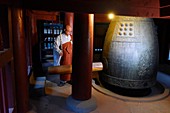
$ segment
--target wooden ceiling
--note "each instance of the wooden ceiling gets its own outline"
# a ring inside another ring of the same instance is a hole
[[[133,16],[145,17],[158,18],[169,18],[170,16],[170,0],[0,0],[0,4],[9,5],[26,8],[27,9],[35,10],[52,11],[62,11],[66,12],[83,13],[103,14],[108,14],[106,13],[112,12],[116,14],[116,15]]]

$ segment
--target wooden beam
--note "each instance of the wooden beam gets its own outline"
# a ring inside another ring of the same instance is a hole
[[[76,12],[87,13],[100,13],[105,14],[109,12],[113,12],[117,15],[132,16],[152,17],[159,17],[159,0],[111,0],[104,0],[100,1],[96,0],[57,0],[49,0],[51,1],[43,0],[25,0],[24,3],[23,2],[25,8],[28,8],[37,10],[56,11]]]
[[[40,11],[35,10],[31,10],[32,13],[36,15],[59,15],[61,13],[54,11],[50,11],[52,12],[48,11],[44,11],[38,10]]]
[[[108,15],[109,14],[94,14],[94,22],[99,23],[110,23],[111,20],[109,20]]]
[[[39,20],[45,20],[58,21],[58,20],[57,16],[60,15],[60,12],[55,12],[57,11],[53,12],[44,11],[34,10],[30,10],[32,11],[27,11],[27,15],[34,17],[36,21]]]
[[[72,65],[62,65],[60,66],[52,66],[48,67],[47,71],[48,71],[49,74],[65,74],[72,73]],[[102,71],[103,70],[103,66],[102,62],[93,62],[92,65],[92,70],[93,72],[98,71]]]

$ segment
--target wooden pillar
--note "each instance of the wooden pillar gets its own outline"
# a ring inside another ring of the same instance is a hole
[[[26,50],[27,56],[27,60],[28,58],[27,62],[27,66],[32,66],[32,42],[31,44],[32,38],[32,25],[31,27],[32,23],[31,19],[32,21],[32,16],[31,11],[27,10],[26,11],[26,21],[25,19],[26,23],[25,25],[27,26],[25,30],[26,34],[25,33],[26,37],[25,36],[26,40],[26,43],[27,41],[26,46],[27,50],[26,48],[27,52]]]
[[[77,100],[81,100],[81,101],[90,99],[91,97],[92,76],[92,71],[93,45],[93,28],[94,20],[93,22],[94,16],[93,14],[76,14],[75,12],[74,17],[74,33],[73,52],[73,57],[72,76],[72,97]]]
[[[34,75],[35,80],[36,78],[36,77],[40,75],[41,72],[42,74],[42,66],[41,59],[41,55],[40,50],[41,52],[40,46],[40,42],[38,40],[37,24],[37,20],[35,15],[32,15],[31,17],[31,21],[32,25],[31,23],[32,31],[32,37],[31,41],[32,45],[32,51],[31,49],[32,53],[32,63]]]
[[[73,28],[74,15],[74,13],[66,12],[65,15],[65,25],[69,25]]]
[[[12,11],[12,23],[13,37],[13,41],[14,59],[14,65],[15,73],[16,87],[17,109],[17,113],[26,113],[28,110],[28,98],[29,100],[28,91],[28,82],[27,73],[27,69],[26,60],[27,62],[26,56],[25,39],[24,29],[23,18],[23,13],[22,9],[17,8],[13,8]]]

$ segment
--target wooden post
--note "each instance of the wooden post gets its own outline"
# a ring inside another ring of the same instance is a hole
[[[73,28],[74,15],[74,13],[68,12],[66,12],[65,15],[65,25],[69,25]]]
[[[92,14],[74,14],[74,34],[73,53],[73,58],[72,77],[72,97],[75,99],[83,101],[83,100],[87,100],[91,98],[91,94],[92,78],[92,71],[93,45],[93,23],[94,15]]]
[[[26,60],[27,62],[26,56],[25,39],[24,29],[23,18],[23,13],[22,9],[17,8],[13,8],[12,11],[12,21],[13,39],[14,61],[15,77],[16,83],[16,87],[17,109],[17,113],[26,113],[28,110],[29,103],[28,102],[29,97],[28,94],[28,82],[27,73],[27,69]]]

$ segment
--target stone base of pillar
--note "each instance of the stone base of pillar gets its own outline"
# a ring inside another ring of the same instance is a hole
[[[96,109],[97,108],[96,99],[93,97],[88,100],[83,101],[77,100],[76,101],[73,97],[72,99],[72,96],[69,96],[66,101],[66,103],[69,108],[70,109],[75,112],[78,113],[88,113]]]

